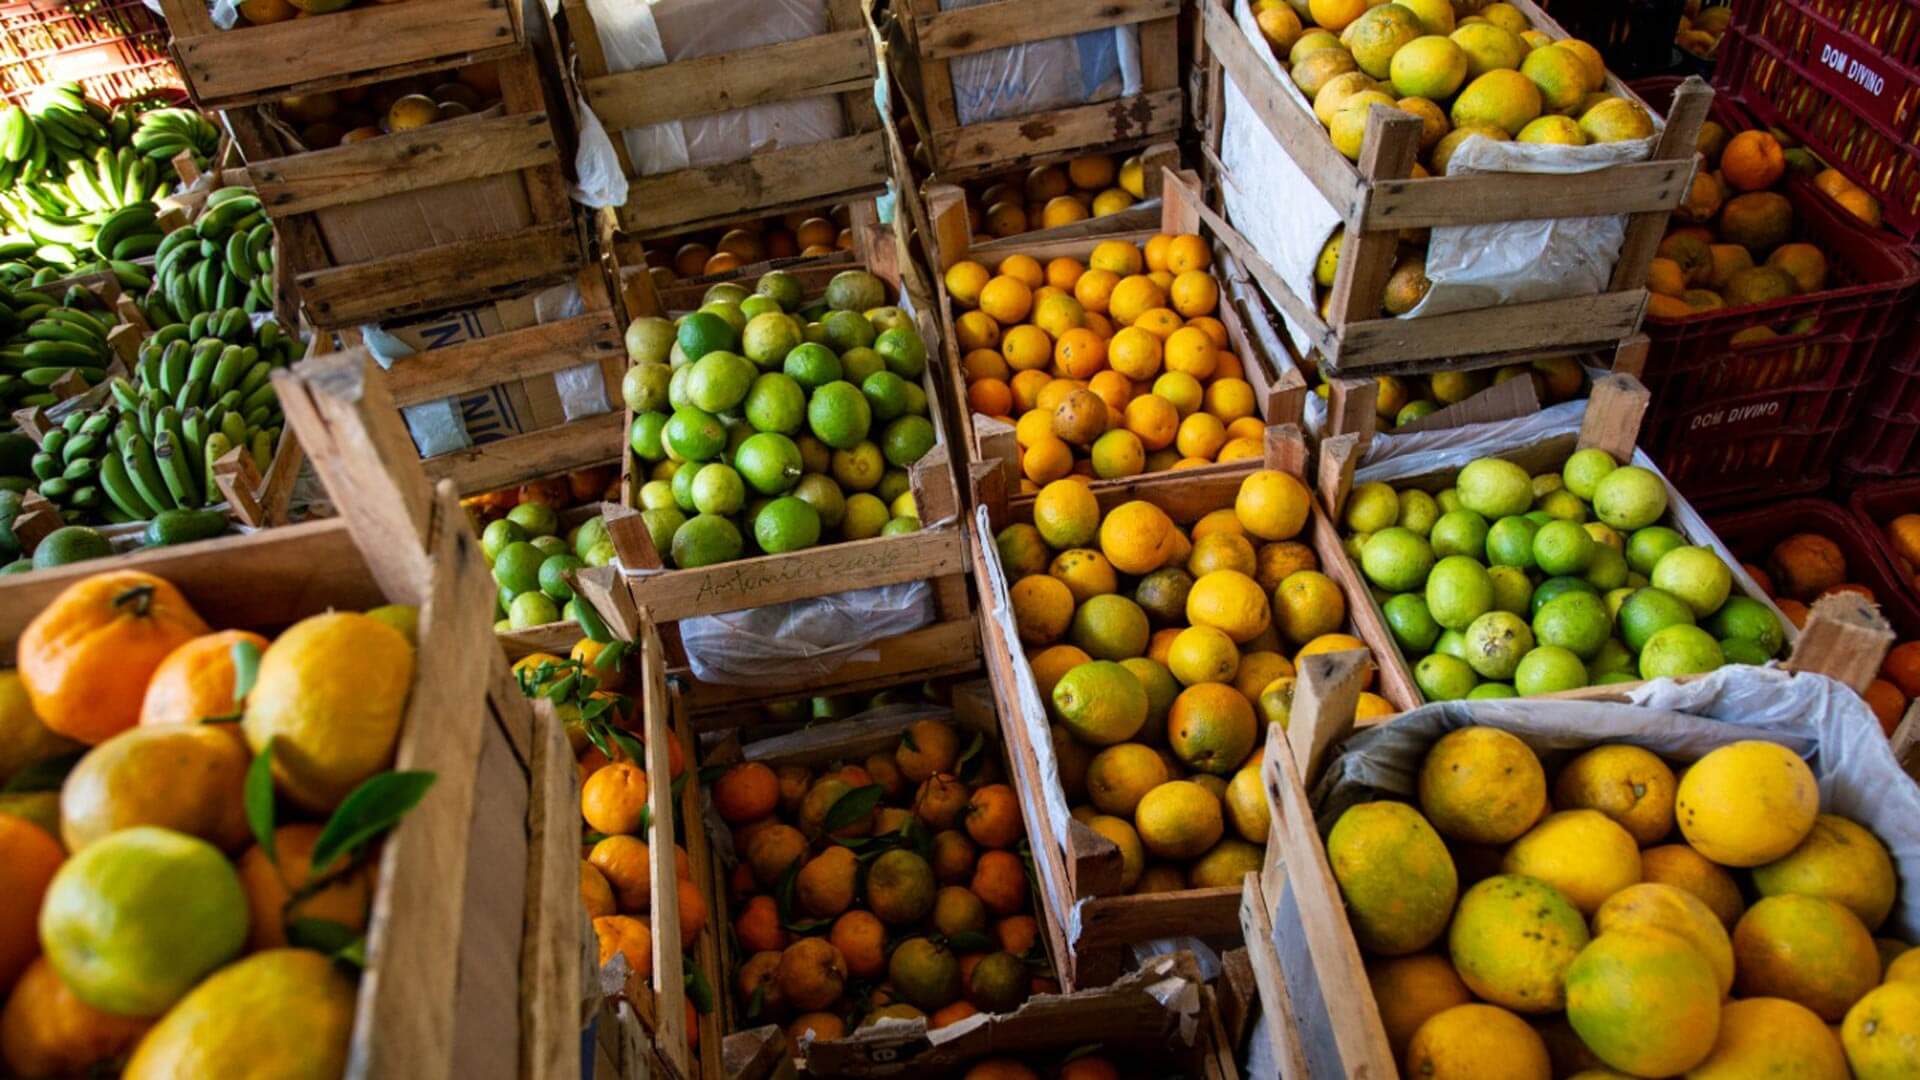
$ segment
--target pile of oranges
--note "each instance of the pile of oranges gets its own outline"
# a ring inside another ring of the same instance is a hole
[[[1043,265],[1030,255],[1008,255],[995,269],[967,259],[948,267],[944,282],[956,308],[952,329],[960,352],[970,410],[1015,426],[1026,492],[1068,476],[1109,479],[1261,456],[1263,425],[1242,358],[1230,351],[1226,326],[1214,314],[1221,298],[1207,243],[1200,236],[1159,234],[1140,245],[1116,238],[1098,243],[1085,261],[1058,257]]]
[[[1127,501],[1102,516],[1090,490],[1068,479],[1050,483],[1035,498],[1032,523],[1013,523],[995,536],[1017,628],[1041,696],[1048,706],[1059,779],[1074,816],[1117,845],[1122,859],[1122,886],[1134,894],[1239,885],[1247,872],[1260,869],[1270,821],[1259,773],[1267,724],[1287,722],[1296,667],[1307,655],[1365,647],[1345,631],[1347,610],[1342,589],[1322,571],[1313,548],[1296,540],[1310,520],[1311,495],[1297,477],[1263,469],[1242,480],[1233,503],[1183,527],[1150,501]],[[1378,695],[1365,693],[1357,713],[1364,720],[1396,711]]]
[[[724,273],[767,260],[824,256],[852,249],[854,240],[849,209],[845,204],[791,212],[694,231],[649,242],[644,251],[646,264],[660,287],[678,280]]]
[[[1129,157],[1117,165],[1112,156],[1095,154],[1075,158],[1063,164],[1035,166],[1023,174],[1015,172],[987,177],[965,184],[968,213],[976,244],[1035,230],[1053,228],[1121,212],[1145,197],[1145,170],[1138,155]]]
[[[728,886],[741,962],[732,980],[739,1012],[746,1024],[782,1023],[797,1049],[803,1039],[833,1040],[887,1018],[925,1020],[930,1028],[941,1028],[975,1014],[1011,1012],[1035,992],[1057,992],[1033,910],[1025,859],[1025,832],[1015,791],[998,778],[997,756],[977,733],[969,737],[941,719],[922,719],[905,728],[896,747],[821,766],[743,762],[727,768],[709,788],[717,813],[729,824],[737,857]]]

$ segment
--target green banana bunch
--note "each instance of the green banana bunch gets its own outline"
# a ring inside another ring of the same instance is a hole
[[[201,313],[237,307],[250,314],[272,310],[275,257],[272,226],[257,195],[249,188],[223,188],[211,193],[194,227],[169,233],[156,246],[152,288],[144,304],[148,320],[157,327],[186,321]]]
[[[0,349],[0,402],[7,410],[52,405],[57,400],[50,388],[71,370],[93,386],[104,380],[113,358],[105,336],[116,320],[91,292],[76,285],[59,298],[26,287],[0,288],[0,331],[8,340]]]
[[[130,146],[145,158],[167,165],[183,150],[192,150],[195,159],[204,169],[218,150],[221,136],[220,130],[199,112],[190,109],[162,108],[143,113],[131,135]],[[4,122],[0,120],[0,137],[5,134]]]

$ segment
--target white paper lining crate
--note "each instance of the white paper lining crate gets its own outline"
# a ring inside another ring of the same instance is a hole
[[[825,0],[828,31],[812,37],[669,62],[628,72],[614,73],[585,0],[563,0],[564,17],[574,56],[579,95],[606,128],[629,184],[628,202],[612,212],[622,232],[645,238],[753,213],[771,213],[874,192],[886,186],[890,167],[874,104],[875,49],[858,0]],[[758,105],[794,102],[831,95],[837,98],[844,136],[796,146],[757,150],[739,160],[645,176],[628,151],[621,133],[655,124],[694,120]]]
[[[1196,176],[1167,170],[1163,174],[1158,226],[1117,232],[1098,231],[1098,218],[1066,228],[1064,236],[1039,243],[1020,235],[973,247],[963,195],[954,187],[936,184],[928,190],[928,210],[935,238],[930,246],[942,254],[935,278],[941,324],[941,354],[954,394],[954,411],[965,455],[971,497],[976,504],[1007,497],[1019,491],[1020,451],[1013,427],[968,409],[962,361],[954,328],[954,304],[945,287],[945,270],[961,260],[973,259],[992,269],[1010,254],[1028,254],[1043,263],[1062,255],[1084,261],[1101,241],[1118,239],[1141,246],[1154,235],[1192,233],[1213,240],[1216,261],[1212,271],[1220,285],[1220,305],[1215,314],[1227,327],[1231,351],[1241,359],[1245,378],[1254,390],[1257,414],[1270,426],[1301,423],[1307,384],[1272,333],[1262,309],[1245,319],[1239,306],[1258,309],[1261,301],[1236,272],[1240,264],[1199,201]],[[1242,462],[1209,466],[1182,474],[1229,472],[1239,476],[1259,466],[1252,458]],[[1093,481],[1095,492],[1127,485],[1144,477]]]
[[[1361,159],[1352,163],[1334,148],[1325,128],[1270,68],[1266,40],[1251,38],[1235,20],[1229,0],[1201,0],[1206,48],[1213,66],[1203,142],[1223,185],[1235,183],[1219,163],[1226,79],[1245,95],[1259,121],[1319,193],[1343,217],[1347,238],[1324,318],[1313,296],[1298,296],[1277,270],[1236,231],[1227,235],[1270,299],[1307,337],[1329,366],[1345,374],[1483,367],[1541,356],[1613,351],[1637,332],[1646,304],[1645,278],[1671,210],[1680,204],[1692,181],[1696,136],[1713,94],[1697,78],[1682,85],[1651,160],[1569,175],[1508,173],[1409,179],[1421,130],[1417,117],[1378,107],[1369,116]],[[1378,315],[1401,230],[1619,214],[1629,215],[1627,231],[1605,292],[1593,295],[1488,307],[1418,318],[1397,318]],[[1557,38],[1566,34],[1528,0],[1513,0],[1535,27]],[[1605,92],[1638,101],[1632,91],[1609,74]]]
[[[1346,1075],[1390,1078],[1401,1075],[1369,983],[1366,967],[1333,875],[1309,793],[1320,781],[1340,742],[1355,730],[1354,710],[1366,656],[1358,651],[1310,657],[1301,669],[1287,729],[1271,728],[1267,734],[1263,783],[1272,824],[1263,871],[1247,875],[1239,917],[1258,984],[1268,1053],[1282,1080]],[[1851,681],[1863,670],[1869,677],[1885,651],[1886,622],[1858,597],[1834,597],[1820,602],[1789,668]],[[1616,684],[1579,693],[1583,700],[1625,704],[1633,686]],[[1594,733],[1594,744],[1609,741],[1604,733]]]
[[[485,112],[327,149],[307,150],[273,118],[271,103],[233,108],[224,114],[247,165],[246,175],[276,226],[280,259],[309,322],[321,328],[341,328],[464,305],[563,280],[586,263],[586,239],[574,213],[568,180],[535,53],[522,45],[493,60],[501,85],[501,104]],[[452,71],[468,60],[420,64],[419,72]],[[418,1],[379,10],[400,11],[424,7]],[[280,25],[319,25],[334,15]],[[379,82],[384,74],[353,80],[361,85]]]
[[[1018,0],[997,0],[943,10],[939,0],[906,0],[895,12],[901,47],[893,56],[907,106],[922,137],[935,179],[959,179],[1023,163],[1067,157],[1091,147],[1116,149],[1169,139],[1179,131],[1185,107],[1179,82],[1178,0],[1073,0],[1048,5],[1042,12]],[[1136,33],[1140,86],[1135,94],[968,124],[961,123],[952,65],[959,58],[1096,31],[1132,27]]]
[[[171,581],[211,625],[275,631],[312,614],[399,602],[420,607],[416,668],[396,751],[395,767],[436,772],[435,786],[384,842],[376,878],[347,1075],[354,1078],[499,1076],[560,1080],[578,1075],[583,920],[578,890],[577,786],[564,733],[555,717],[530,711],[492,640],[487,604],[493,587],[477,543],[449,488],[433,489],[393,446],[406,439],[392,413],[365,402],[366,374],[336,361],[309,362],[275,379],[290,420],[330,490],[353,492],[345,516],[15,577],[0,585],[0,647],[9,656],[26,624],[69,584],[105,570],[140,569]]]
[[[991,525],[975,524],[975,573],[981,588],[983,650],[1015,771],[1036,868],[1050,912],[1049,931],[1060,935],[1053,944],[1063,985],[1075,990],[1107,984],[1119,974],[1126,950],[1134,944],[1165,936],[1228,937],[1238,933],[1239,887],[1222,887],[1140,895],[1121,893],[1119,848],[1078,821],[1061,822],[1053,808],[1061,785],[1049,740],[1049,706],[1042,698],[1014,624],[1007,577],[993,535],[1009,523],[1032,520],[1031,496],[1014,502],[1002,516],[982,508]],[[1102,513],[1138,498],[1158,506],[1184,528],[1209,511],[1231,507],[1247,471],[1215,468],[1138,478],[1096,491]],[[1383,620],[1365,618],[1370,608],[1364,588],[1339,579],[1348,612],[1346,631],[1380,649],[1387,638]],[[1341,543],[1326,515],[1315,507],[1299,539],[1312,547],[1329,576]],[[1306,446],[1296,430],[1282,429],[1269,442],[1268,467],[1303,476]],[[1410,675],[1382,667],[1375,690],[1397,708],[1410,708],[1420,701]],[[1035,751],[1042,744],[1049,747],[1044,763]]]
[[[336,89],[375,77],[395,77],[457,64],[480,62],[508,55],[525,40],[518,0],[433,0],[423,3],[362,2],[351,10],[257,26],[242,21],[232,30],[222,30],[212,22],[208,0],[159,0],[173,35],[172,50],[196,104],[205,110],[225,109],[294,94]]]

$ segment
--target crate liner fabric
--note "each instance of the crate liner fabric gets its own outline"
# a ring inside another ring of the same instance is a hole
[[[474,444],[462,418],[457,395],[400,409],[418,451],[423,458],[471,448]],[[610,411],[608,390],[598,363],[590,362],[555,372],[553,378],[567,423]],[[535,296],[536,326],[584,315],[585,303],[576,285],[568,284],[550,288]],[[360,328],[366,348],[384,371],[414,354],[414,350],[405,342],[374,323]]]
[[[1791,675],[1777,668],[1728,667],[1686,684],[1663,678],[1628,691],[1630,704],[1516,699],[1430,704],[1346,739],[1311,794],[1316,823],[1324,835],[1344,810],[1358,803],[1383,798],[1413,799],[1420,765],[1429,747],[1444,733],[1468,726],[1493,726],[1523,739],[1551,769],[1585,749],[1602,743],[1631,742],[1674,762],[1689,762],[1722,745],[1755,738],[1782,744],[1806,759],[1818,780],[1821,812],[1852,818],[1873,832],[1890,850],[1900,878],[1899,901],[1886,927],[1904,940],[1920,940],[1920,832],[1920,789],[1901,770],[1875,717],[1856,693],[1836,680],[1812,674]]]
[[[1605,290],[1624,237],[1625,215],[1553,219],[1432,228],[1425,271],[1433,287],[1405,319],[1493,306],[1597,294]],[[1224,166],[1223,195],[1229,219],[1267,259],[1295,295],[1312,304],[1315,295],[1314,269],[1320,250],[1343,219],[1268,130],[1231,77],[1224,80],[1221,160]],[[1495,142],[1477,137],[1464,140],[1449,164],[1454,172],[1580,173],[1651,158],[1658,135],[1646,139],[1579,147]],[[1311,104],[1265,45],[1249,4],[1236,2],[1234,16],[1258,56],[1286,92],[1311,113]],[[1282,313],[1290,336],[1301,353],[1312,351],[1313,340]]]
[[[680,61],[818,36],[830,30],[824,0],[771,0],[753,6],[750,17],[732,0],[660,0],[648,4],[627,0],[587,0],[611,73],[623,73]],[[796,147],[845,136],[846,130],[838,99],[831,94],[649,125],[620,132],[637,173],[647,176],[734,162],[763,151]]]
[[[1083,105],[1141,93],[1142,81],[1137,25],[1127,25],[1008,46],[950,58],[948,62],[956,114],[961,125],[1009,118],[1052,109]],[[940,0],[941,11],[953,11],[1003,0]]]
[[[789,683],[827,676],[877,641],[911,632],[934,622],[933,593],[928,582],[915,581],[683,620],[678,625],[694,676],[704,682],[731,685],[751,685],[773,679]]]

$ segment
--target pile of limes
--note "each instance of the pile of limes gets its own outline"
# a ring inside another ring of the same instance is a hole
[[[761,276],[753,292],[726,282],[708,289],[701,307],[673,323],[655,317],[637,320],[626,336],[633,364],[623,381],[623,396],[634,415],[628,442],[649,476],[639,493],[643,519],[664,562],[679,569],[706,566],[757,552],[775,554],[808,548],[833,537],[852,540],[916,531],[920,526],[906,471],[932,448],[937,439],[922,378],[927,350],[908,313],[886,303],[885,286],[873,274],[855,270],[835,275],[822,298],[806,302],[798,279],[778,270]]]
[[[1404,654],[1417,660],[1412,673],[1422,693],[1431,700],[1528,696],[1594,685],[1707,672],[1728,662],[1760,664],[1779,654],[1786,640],[1782,622],[1764,601],[1733,593],[1733,574],[1711,547],[1696,545],[1667,523],[1667,487],[1655,471],[1620,465],[1603,449],[1574,452],[1560,471],[1531,476],[1521,466],[1499,458],[1478,458],[1460,471],[1454,487],[1434,493],[1375,482],[1356,486],[1345,509],[1346,547],[1375,591],[1389,629]]]
[[[563,620],[577,622],[575,594],[564,576],[568,572],[614,562],[614,550],[603,519],[596,516],[562,534],[557,510],[543,502],[522,502],[486,526],[481,535],[482,550],[498,587],[496,632],[519,630]]]
[[[1119,847],[1128,892],[1154,892],[1237,885],[1259,865],[1270,822],[1259,774],[1266,725],[1287,719],[1296,665],[1307,655],[1364,648],[1345,631],[1347,609],[1342,590],[1321,569],[1313,549],[1297,540],[1309,521],[1311,496],[1298,478],[1264,469],[1243,480],[1232,505],[1207,514],[1186,528],[1150,501],[1129,501],[1102,515],[1089,487],[1076,479],[1057,480],[1043,488],[1034,501],[1032,522],[1011,524],[995,537],[1018,632],[1051,720],[1051,740],[1062,786],[1075,816]],[[1366,692],[1359,711],[1364,718],[1395,712],[1384,699]]]
[[[1533,381],[1536,399],[1545,406],[1579,398],[1586,380],[1580,365],[1567,357],[1552,357],[1485,370],[1436,372],[1426,375],[1376,375],[1375,413],[1380,424],[1396,429],[1465,400],[1493,386],[1526,376]],[[1322,367],[1321,381],[1314,390],[1322,399],[1330,395],[1330,372]]]
[[[1045,264],[1023,253],[1007,256],[993,272],[977,261],[961,260],[946,270],[945,285],[958,310],[954,322],[971,411],[1015,425],[1025,491],[1073,474],[1107,479],[1261,456],[1263,425],[1242,359],[1230,351],[1226,326],[1213,315],[1219,304],[1219,285],[1210,272],[1211,251],[1199,235],[1160,235],[1141,246],[1118,239],[1097,243],[1085,264],[1064,255]]]

